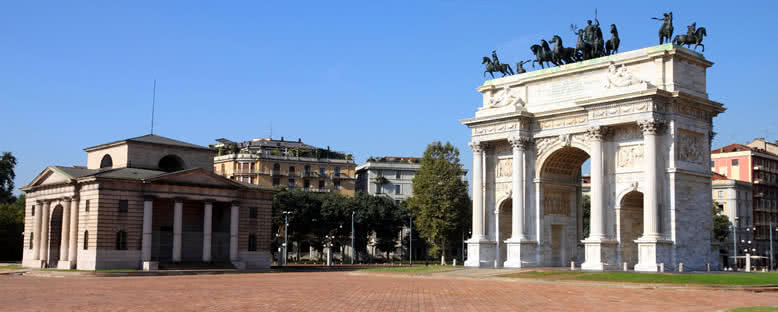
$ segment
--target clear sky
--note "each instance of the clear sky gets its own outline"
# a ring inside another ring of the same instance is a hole
[[[692,22],[708,30],[705,56],[716,64],[707,73],[709,98],[724,103],[729,110],[714,120],[717,135],[713,147],[763,136],[778,140],[778,100],[775,76],[778,58],[776,2],[688,1],[617,1],[610,2],[507,1],[366,1],[350,2],[328,1],[295,2],[285,1],[210,2],[186,1],[6,1],[0,5],[0,151],[11,151],[18,157],[16,187],[27,184],[48,165],[86,165],[85,147],[149,133],[153,79],[158,79],[155,134],[203,145],[212,144],[219,137],[240,140],[269,136],[284,137],[355,154],[358,163],[379,155],[420,156],[427,144],[435,140],[450,141],[460,149],[462,162],[470,170],[473,157],[468,145],[470,131],[458,121],[472,117],[481,102],[476,88],[483,82],[480,58],[497,49],[502,61],[513,63],[531,58],[530,45],[559,33],[568,47],[575,42],[570,23],[581,26],[597,12],[601,25],[618,24],[622,52],[658,44],[659,21],[649,19],[673,10],[676,35]]]

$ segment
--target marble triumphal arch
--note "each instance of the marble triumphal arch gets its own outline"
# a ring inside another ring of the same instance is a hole
[[[568,266],[572,260],[586,270],[620,269],[624,263],[635,271],[657,271],[660,263],[670,271],[682,262],[687,269],[717,268],[717,257],[711,247],[710,147],[713,117],[724,111],[723,105],[708,99],[706,88],[706,69],[713,64],[697,52],[667,44],[487,81],[477,90],[483,94],[483,104],[472,118],[462,122],[472,130],[473,170],[473,226],[465,265],[473,267],[499,267]],[[589,234],[584,236],[584,222],[581,167],[588,159],[591,165]]]

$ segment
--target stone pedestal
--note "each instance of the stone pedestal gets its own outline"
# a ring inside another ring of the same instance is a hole
[[[638,246],[638,262],[634,267],[634,271],[645,272],[659,272],[658,265],[663,262],[667,268],[667,266],[673,267],[673,263],[670,256],[672,245],[672,241],[667,241],[650,239],[650,240],[641,238],[635,241]]]
[[[584,240],[583,242],[585,246],[585,261],[581,265],[581,270],[602,271],[610,269],[618,268],[617,253],[618,241],[602,240]]]
[[[516,268],[531,267],[537,266],[536,257],[537,242],[528,240],[518,241],[507,240],[505,242],[507,250],[507,259],[504,263],[504,267]]]
[[[60,260],[57,265],[57,269],[62,270],[69,270],[74,269],[76,264],[75,261],[65,260]]]
[[[143,270],[146,271],[158,270],[159,269],[158,264],[158,262],[154,261],[144,261],[143,264]]]
[[[494,266],[496,242],[492,241],[487,241],[471,241],[467,242],[468,250],[468,256],[465,262],[465,267],[492,267]]]

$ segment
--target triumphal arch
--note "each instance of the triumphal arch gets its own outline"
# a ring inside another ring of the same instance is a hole
[[[473,170],[473,201],[472,236],[469,240],[466,267],[489,267],[568,266],[572,260],[584,270],[621,269],[624,264],[637,271],[657,271],[660,264],[670,271],[682,263],[689,269],[718,268],[718,261],[711,248],[711,196],[710,144],[712,137],[712,118],[725,110],[722,104],[709,100],[706,85],[706,69],[714,64],[700,54],[684,48],[666,44],[487,81],[477,89],[483,94],[483,103],[472,118],[462,122],[472,130]],[[581,166],[590,159],[590,217],[584,218]]]

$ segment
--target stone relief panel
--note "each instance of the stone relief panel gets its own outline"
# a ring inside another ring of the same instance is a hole
[[[571,146],[574,142],[578,144],[586,145],[586,141],[585,134],[581,133],[577,134],[562,134],[558,136],[541,138],[535,140],[536,150],[537,156],[541,155],[548,151],[551,147],[559,143],[566,147]]]
[[[617,162],[616,160],[617,169],[627,169],[636,167],[640,167],[644,158],[644,146],[641,144],[637,145],[618,146],[617,150]]]
[[[644,81],[636,76],[634,73],[623,64],[618,68],[615,63],[611,61],[608,68],[608,73],[607,71],[604,87],[607,89],[627,87],[635,84],[644,83]]]
[[[494,90],[490,92],[485,101],[484,109],[492,108],[496,108],[506,106],[516,106],[523,109],[524,105],[523,101],[519,98],[519,92],[515,90],[512,90],[511,86],[507,86],[499,90]]]
[[[710,123],[712,118],[713,118],[714,114],[708,111],[697,108],[694,105],[680,102],[675,100],[673,103],[669,105],[669,111],[688,117],[695,119],[704,121]]]
[[[539,129],[544,130],[558,128],[574,126],[583,124],[587,123],[588,119],[588,115],[581,115],[577,116],[563,118],[559,118],[539,121],[535,124]]]
[[[676,154],[676,159],[696,164],[703,164],[705,157],[706,148],[705,139],[705,135],[685,130],[679,130],[676,141],[677,145]]]
[[[545,216],[570,216],[570,192],[557,189],[550,188],[546,188],[543,195],[544,199],[543,204],[544,202],[543,212]]]
[[[512,187],[512,183],[508,182],[499,183],[499,182],[495,184],[495,200],[500,200],[506,197],[511,195]]]
[[[637,102],[606,105],[591,110],[589,118],[592,120],[638,113],[652,111],[661,111],[660,103],[654,103],[650,100],[635,101]]]
[[[505,158],[503,159],[499,159],[498,162],[496,169],[496,178],[511,177],[512,175],[512,158]]]
[[[481,135],[499,133],[508,132],[518,130],[520,126],[518,122],[508,122],[494,125],[490,125],[478,127],[472,129],[472,136]]]
[[[639,127],[635,125],[629,125],[631,126],[618,127],[612,128],[611,140],[616,142],[637,141],[642,141],[643,137],[643,133]]]

